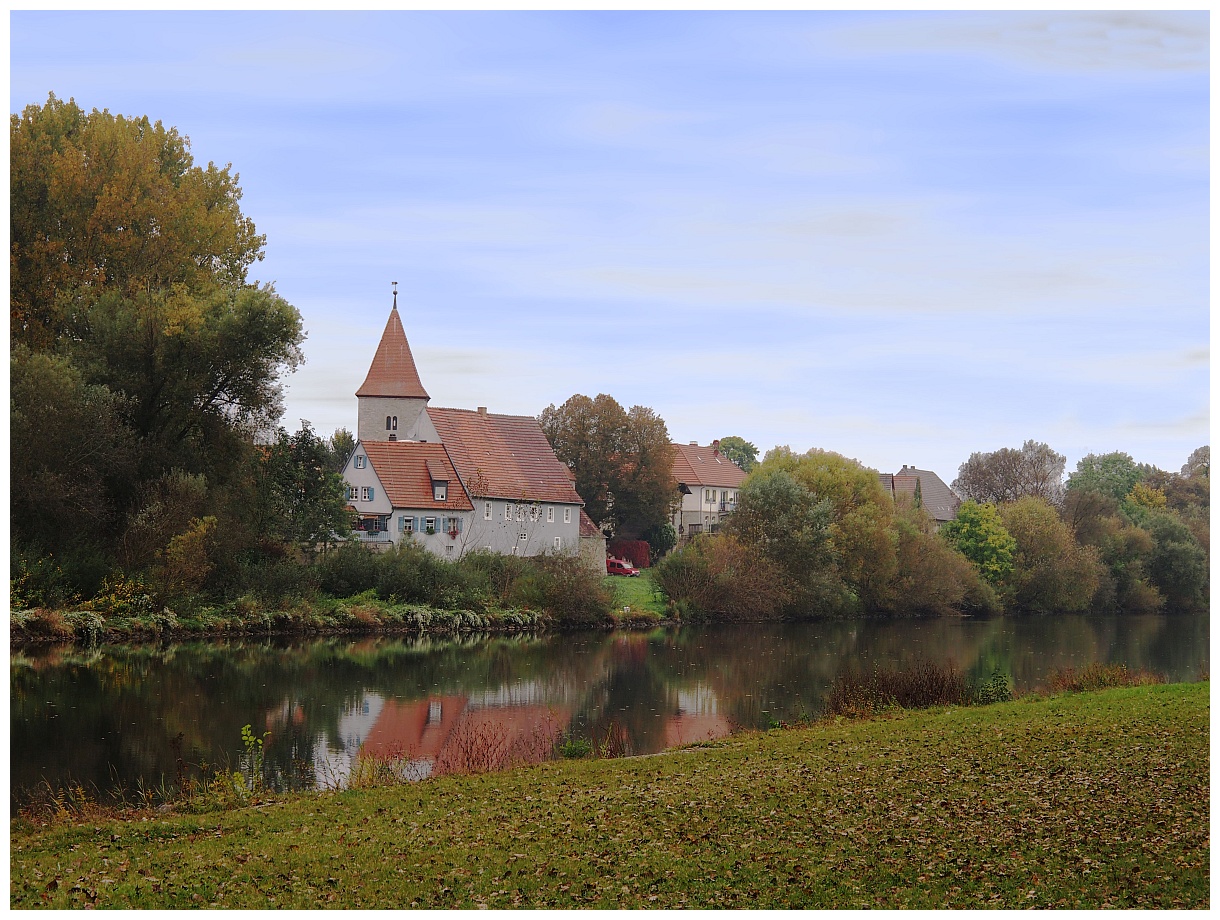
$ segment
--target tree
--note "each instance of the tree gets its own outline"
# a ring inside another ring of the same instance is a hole
[[[1207,604],[1209,578],[1207,553],[1194,537],[1190,529],[1172,512],[1152,511],[1147,518],[1146,529],[1152,537],[1153,547],[1147,564],[1149,581],[1157,588],[1171,610],[1186,611],[1205,608]]]
[[[1123,452],[1114,452],[1101,455],[1088,454],[1079,461],[1075,472],[1069,476],[1066,487],[1068,491],[1096,491],[1120,501],[1151,471],[1150,467],[1136,463],[1130,455]]]
[[[995,505],[967,500],[959,507],[956,519],[945,523],[939,532],[942,539],[975,565],[983,578],[993,585],[1001,584],[1012,570],[1016,541],[1004,527]]]
[[[268,530],[279,539],[302,547],[310,551],[320,543],[324,548],[335,541],[335,535],[349,528],[342,477],[332,469],[333,461],[329,443],[314,434],[307,422],[302,424],[301,430],[291,435],[281,429],[274,444],[268,449],[264,460],[268,516]]]
[[[819,498],[788,471],[781,469],[765,469],[747,479],[739,491],[737,509],[725,526],[726,530],[739,536],[743,542],[756,548],[782,568],[795,583],[802,580],[802,575],[829,568],[833,561],[829,543],[833,507],[828,500]]]
[[[627,411],[607,393],[592,398],[577,393],[559,407],[550,404],[539,416],[540,424],[558,458],[574,472],[576,490],[585,503],[585,511],[596,524],[622,538],[632,538],[666,522],[678,497],[673,476],[674,450],[664,421],[651,409],[637,405]]]
[[[999,509],[1003,525],[1017,542],[1012,571],[1005,582],[1005,592],[1012,607],[1026,612],[1041,613],[1075,612],[1087,609],[1099,583],[1101,573],[1096,551],[1089,547],[1081,547],[1075,540],[1070,529],[1046,500],[1034,496],[1026,496]]]
[[[758,452],[757,446],[738,436],[729,436],[719,439],[719,449],[722,454],[735,463],[744,471],[748,473],[752,471],[757,464]]]
[[[959,469],[959,476],[951,486],[960,496],[980,502],[998,504],[1015,501],[1023,497],[1032,496],[1057,506],[1063,498],[1063,473],[1067,457],[1057,453],[1046,444],[1028,440],[1021,449],[1004,448],[990,453],[974,453]]]
[[[329,439],[330,461],[330,467],[333,472],[341,473],[355,448],[356,441],[351,432],[344,428],[338,428]]]
[[[785,446],[769,450],[751,477],[779,470],[785,471],[819,500],[826,500],[830,507],[829,544],[837,576],[847,588],[848,604],[860,604],[865,609],[874,609],[882,604],[896,565],[895,548],[888,532],[893,506],[881,487],[878,474],[858,462],[835,453],[814,448],[800,455]]]
[[[65,103],[51,94],[43,107],[29,106],[10,120],[10,326],[13,339],[38,348],[48,348],[71,323],[74,315],[108,291],[126,295],[179,285],[196,294],[245,285],[247,268],[263,256],[264,239],[240,210],[238,176],[211,163],[204,169],[193,165],[188,139],[148,118],[116,116],[105,110],[86,114],[71,100]]]
[[[1184,478],[1191,479],[1200,477],[1208,478],[1210,474],[1210,448],[1208,444],[1193,450],[1181,470],[1181,474]]]

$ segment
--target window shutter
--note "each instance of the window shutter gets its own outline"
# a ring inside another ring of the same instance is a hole
[[[443,516],[440,519],[440,525],[439,529],[443,532],[447,530],[447,518]]]

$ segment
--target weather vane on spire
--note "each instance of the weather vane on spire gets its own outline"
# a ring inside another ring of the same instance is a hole
[[[397,308],[397,281],[392,281],[393,297],[393,309],[396,310]]]

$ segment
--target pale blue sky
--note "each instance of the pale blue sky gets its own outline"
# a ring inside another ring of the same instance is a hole
[[[269,242],[251,277],[271,282],[305,317],[307,364],[286,380],[286,427],[355,428],[355,398],[388,312],[395,279],[405,326],[433,404],[532,415],[579,392],[655,408],[678,442],[741,435],[765,450],[777,444],[832,449],[887,472],[912,463],[952,479],[971,452],[1044,440],[1069,458],[1119,449],[1173,471],[1209,436],[1209,22],[1207,13],[573,13],[11,13],[11,110],[45,102],[48,92],[94,107],[159,119],[190,137],[196,162],[232,163],[244,190],[243,207]]]

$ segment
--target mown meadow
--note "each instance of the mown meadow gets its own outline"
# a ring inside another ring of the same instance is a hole
[[[199,814],[143,813],[118,820],[87,814],[41,826],[17,820],[11,828],[11,907],[283,907],[438,908],[909,907],[1204,908],[1209,906],[1209,683],[1203,682],[1036,696],[988,706],[951,706],[919,711],[892,709],[863,720],[827,719],[806,727],[754,733],[647,757],[553,762],[497,773],[439,778],[416,784],[260,799],[243,808]]]

